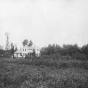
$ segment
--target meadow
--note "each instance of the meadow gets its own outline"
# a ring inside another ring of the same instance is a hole
[[[25,59],[19,58],[21,59],[17,58],[18,59],[14,58],[15,59],[9,58],[1,58],[0,61],[0,88],[88,88],[88,61],[76,60],[60,60],[44,59],[45,60],[37,58],[35,59]]]

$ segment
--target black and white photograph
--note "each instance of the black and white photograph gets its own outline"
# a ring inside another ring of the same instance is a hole
[[[0,0],[0,88],[88,88],[88,0]]]

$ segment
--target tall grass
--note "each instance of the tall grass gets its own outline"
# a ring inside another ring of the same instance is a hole
[[[34,59],[4,59],[0,60],[0,88],[88,88],[88,66],[87,61],[77,60],[68,60],[62,59],[64,60],[60,60],[46,59],[36,58]]]
[[[14,59],[10,60],[12,59],[8,60],[4,60],[4,62],[8,63],[6,62],[11,63],[22,64],[29,65],[33,65],[42,67],[46,66],[47,67],[51,67],[52,68],[53,67],[58,69],[63,68],[79,68],[88,69],[88,62],[87,64],[88,61],[74,60],[63,60],[65,59],[61,60],[57,60],[49,59],[44,59],[39,58],[35,59]]]
[[[21,64],[12,63],[8,63],[4,62],[6,63],[2,64],[4,68],[1,67],[1,65],[0,65],[0,69],[4,70],[2,71],[4,72],[0,71],[0,88],[44,88],[42,87],[47,88],[88,88],[88,71],[80,68],[81,69],[77,68],[71,68],[61,69],[63,68],[57,69],[53,69],[53,70],[50,68],[44,67],[46,68],[42,68],[38,66],[27,65]]]

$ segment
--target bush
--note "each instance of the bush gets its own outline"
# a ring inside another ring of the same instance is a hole
[[[3,57],[10,58],[11,56],[12,55],[8,52],[7,52],[3,54]]]
[[[31,56],[27,54],[26,54],[25,58],[28,59],[32,59],[34,57],[32,56]]]

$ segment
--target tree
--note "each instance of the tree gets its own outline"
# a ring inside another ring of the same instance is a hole
[[[36,54],[35,50],[33,50],[33,51],[33,55],[35,58]]]
[[[14,51],[15,51],[19,50],[17,49],[17,45],[15,43],[14,47]]]
[[[3,46],[0,45],[0,55],[4,53],[6,51],[3,50]]]
[[[88,55],[88,44],[87,44],[83,46],[82,47],[81,49],[83,54]]]
[[[14,51],[14,46],[12,42],[11,45],[11,53],[13,56],[14,59],[14,53],[15,49]]]
[[[3,46],[0,45],[0,50],[3,50]]]
[[[79,52],[80,54],[81,51],[77,44],[72,45],[70,44],[67,45],[63,44],[62,55],[70,55],[71,57],[71,55],[76,53]]]
[[[32,40],[30,40],[28,46],[32,46],[33,44]]]
[[[55,46],[55,44],[51,45],[50,43],[47,47],[43,47],[40,52],[41,52],[41,55],[52,55],[56,53],[58,53],[59,49],[60,46]],[[57,51],[57,49],[58,49],[58,50]]]
[[[23,46],[29,45],[28,44],[28,40],[26,39],[22,42]]]
[[[15,47],[15,52],[17,49],[17,47]]]

